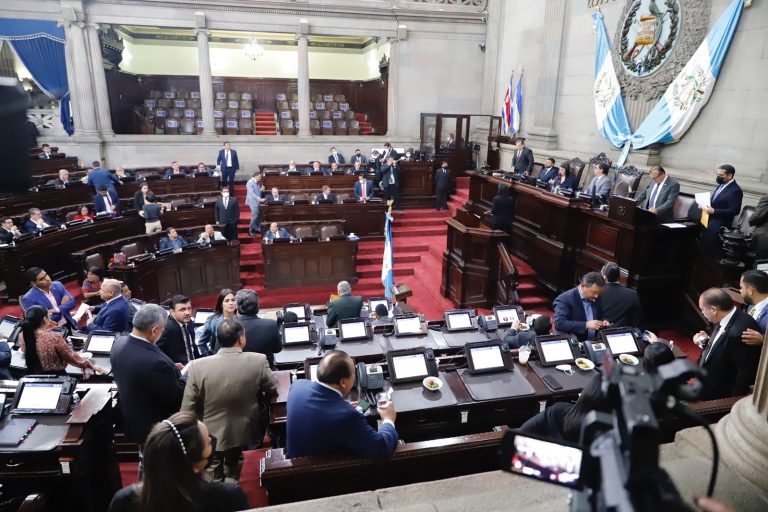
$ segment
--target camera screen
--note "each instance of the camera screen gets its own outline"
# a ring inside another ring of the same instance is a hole
[[[367,333],[365,323],[361,321],[357,322],[339,323],[341,334],[341,340],[352,339],[362,339],[367,337]]]
[[[581,449],[525,436],[517,433],[514,438],[514,449],[510,463],[509,471],[540,480],[572,488],[581,488],[580,477],[583,453]]]
[[[472,328],[472,324],[470,316],[466,311],[461,313],[449,314],[447,317],[448,330],[467,329]]]
[[[26,410],[48,410],[52,411],[56,409],[62,389],[61,381],[54,383],[29,383],[25,384],[22,390],[22,395],[18,402],[17,409]]]
[[[304,306],[293,306],[289,307],[286,307],[285,310],[286,313],[291,312],[295,314],[299,320],[304,319],[305,319],[306,315],[306,311]]]
[[[115,340],[115,335],[91,335],[90,340],[88,346],[88,351],[95,353],[109,353],[111,350]]]
[[[548,341],[541,341],[542,358],[546,361],[573,361],[573,356],[568,339],[564,338],[565,339],[559,339]]]

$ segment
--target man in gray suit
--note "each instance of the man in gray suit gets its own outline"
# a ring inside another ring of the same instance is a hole
[[[251,211],[251,220],[249,229],[249,233],[252,237],[258,232],[260,232],[259,221],[259,206],[267,199],[262,198],[263,186],[260,184],[262,177],[259,171],[256,171],[246,184],[247,191],[246,202],[247,206],[249,206]]]
[[[601,198],[601,200],[606,200],[610,194],[611,188],[610,178],[607,176],[610,168],[608,164],[602,163],[593,169],[594,176],[589,185],[584,192],[593,197]]]
[[[254,437],[262,395],[268,404],[268,398],[276,392],[276,380],[268,365],[266,355],[253,352],[242,352],[245,345],[245,335],[243,325],[235,319],[221,321],[217,331],[217,339],[222,348],[214,355],[189,362],[187,369],[187,380],[180,411],[193,413],[208,427],[209,431],[217,440],[216,455],[224,460],[225,475],[237,479],[239,475],[239,462],[243,447],[263,441]]]
[[[673,210],[676,198],[679,195],[680,187],[679,183],[667,175],[666,171],[661,166],[657,166],[651,169],[650,174],[651,182],[646,189],[639,193],[635,199],[637,205],[657,215],[658,222],[663,223],[671,222],[673,219]]]

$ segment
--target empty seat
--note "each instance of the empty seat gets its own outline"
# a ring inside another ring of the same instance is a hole
[[[201,103],[199,99],[190,99],[188,103],[188,107],[194,109],[200,109],[201,107]]]
[[[214,119],[223,119],[224,117],[224,111],[222,110],[218,110],[218,109],[213,111]]]
[[[166,119],[164,134],[179,134],[179,128],[180,124],[178,119],[172,118]]]
[[[97,254],[92,254],[87,256],[85,260],[85,265],[86,269],[91,269],[89,268],[95,267],[101,269],[105,269],[105,264],[104,259],[101,254],[95,253]]]
[[[320,239],[326,240],[333,236],[339,235],[339,228],[334,225],[329,225],[327,226],[322,226],[320,229]]]
[[[198,118],[195,123],[197,134],[202,134],[204,129],[204,123],[202,118]]]
[[[315,119],[310,119],[310,131],[312,135],[318,135],[321,133],[321,129],[319,120]]]
[[[286,94],[282,93],[277,93],[275,97],[277,101],[284,101],[288,98],[286,98]]]
[[[298,94],[294,94],[296,93],[290,95],[290,101],[294,102],[297,101],[298,101]]]
[[[282,111],[283,110],[289,110],[290,108],[290,106],[288,102],[283,100],[284,101],[278,101],[277,104],[277,109]]]
[[[215,99],[218,100],[226,100],[227,98],[227,94],[224,92],[216,92],[215,95]]]
[[[183,110],[183,117],[188,118],[196,118],[198,113],[196,109],[188,108]]]
[[[176,93],[173,91],[164,91],[163,96],[164,98],[172,100],[176,98]]]
[[[251,119],[252,117],[252,112],[249,110],[240,110],[239,113],[239,118],[242,119]]]
[[[176,210],[180,207],[179,206],[184,204],[187,203],[187,199],[175,199],[170,202],[170,209],[172,210]]]
[[[240,95],[240,99],[244,101],[252,101],[253,99],[252,94],[247,92],[245,92]]]
[[[358,135],[360,134],[360,130],[359,123],[357,120],[350,120],[348,124],[348,131],[349,135]]]
[[[337,102],[341,103],[346,101],[345,95],[341,94],[337,94],[334,96],[334,100]]]
[[[312,101],[318,102],[322,102],[323,100],[323,95],[321,94],[316,94],[312,96]]]
[[[335,135],[346,135],[347,133],[347,125],[346,121],[342,120],[338,120],[340,121],[336,121],[335,131]]]
[[[281,110],[279,113],[279,118],[282,119],[293,119],[292,111],[288,110]]]
[[[328,102],[334,101],[333,100],[334,96],[332,95],[334,94],[324,94],[323,97],[323,101]]]
[[[161,108],[167,109],[171,107],[171,101],[168,99],[162,98],[157,100],[157,106]]]
[[[238,109],[239,107],[239,101],[235,100],[229,100],[227,103],[228,110],[229,109]]]
[[[322,135],[334,135],[333,123],[334,122],[329,120],[325,120],[323,121],[322,122],[322,127],[321,131]]]
[[[168,112],[168,117],[177,119],[181,117],[181,110],[177,108],[170,108]]]
[[[142,254],[138,244],[134,242],[129,244],[123,245],[120,251],[128,258]]]
[[[333,111],[338,110],[338,103],[336,102],[330,102],[326,103],[326,109],[330,111]]]
[[[339,111],[332,111],[331,114],[332,119],[336,120],[340,120],[343,119],[343,112]]]
[[[237,109],[233,109],[229,108],[230,109],[226,109],[224,115],[225,119],[238,119],[239,115],[239,113]]]
[[[181,109],[186,108],[187,104],[188,103],[184,100],[180,100],[178,99],[174,101],[174,107],[177,108]]]
[[[314,105],[315,110],[319,111],[323,111],[326,110],[326,104],[323,102],[315,102]]]
[[[65,219],[66,222],[69,222],[73,220],[74,216],[78,215],[78,213],[77,211],[67,212]]]
[[[236,92],[229,92],[227,97],[228,97],[229,100],[239,100],[240,98],[240,93]]]
[[[253,108],[252,101],[250,100],[241,100],[239,103],[239,108],[242,110],[250,110]]]
[[[347,110],[343,112],[343,119],[347,120],[348,121],[355,119],[355,115],[354,111],[350,110]]]
[[[200,95],[199,91],[190,91],[190,99],[195,99],[199,100],[200,99]]]
[[[225,119],[225,133],[228,135],[238,135],[238,119]]]
[[[180,127],[180,134],[191,135],[196,134],[197,131],[195,118],[186,118],[186,117],[181,120]]]
[[[310,119],[317,119],[318,117],[317,111],[313,110],[310,110],[309,115]]]
[[[295,133],[294,127],[294,123],[292,119],[281,119],[280,121],[281,135],[294,135]]]
[[[239,121],[239,130],[241,135],[251,135],[253,132],[253,124],[250,118],[241,118]]]
[[[218,100],[218,99],[214,101],[214,109],[221,110],[227,109],[227,105],[226,100]]]
[[[189,91],[178,91],[177,94],[177,98],[181,99],[185,99],[185,100],[190,98],[190,94]]]
[[[324,120],[330,120],[331,118],[331,114],[329,111],[321,110],[323,111],[318,111],[318,116],[321,121]]]
[[[214,119],[214,128],[216,132],[220,134],[224,134],[224,122],[223,118],[218,118]]]
[[[162,92],[158,90],[153,90],[151,91],[150,92],[150,98],[158,99],[162,98]]]
[[[294,235],[295,237],[300,238],[315,237],[314,229],[310,226],[299,226],[295,228]]]

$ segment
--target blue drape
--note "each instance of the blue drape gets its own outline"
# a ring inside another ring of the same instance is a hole
[[[51,21],[31,20],[0,19],[0,39],[5,39],[10,44],[19,58],[43,91],[51,97],[60,101],[61,123],[70,136],[74,131],[71,120],[69,100],[69,88],[67,79],[66,68],[64,30]]]

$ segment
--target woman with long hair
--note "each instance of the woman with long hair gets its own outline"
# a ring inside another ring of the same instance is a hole
[[[49,313],[43,306],[35,305],[26,310],[24,320],[21,324],[20,347],[25,356],[26,365],[29,373],[48,373],[63,374],[66,368],[70,364],[82,369],[90,369],[98,373],[106,373],[103,369],[96,366],[89,360],[83,358],[71,349],[62,335],[52,330],[56,325],[50,321]]]
[[[232,512],[251,508],[246,496],[235,483],[210,483],[203,479],[203,473],[214,450],[211,437],[206,426],[191,413],[179,412],[154,425],[146,440],[143,451],[144,471],[141,483],[123,488],[114,495],[108,512],[168,512],[177,511],[216,512]]]
[[[204,325],[202,333],[197,342],[201,349],[201,353],[206,350],[211,354],[217,353],[220,347],[217,340],[217,330],[222,321],[226,319],[233,319],[237,312],[235,297],[235,293],[230,289],[225,288],[221,290],[216,302],[213,315],[207,319]]]
[[[562,162],[559,167],[558,174],[554,179],[554,183],[551,190],[552,192],[556,192],[560,189],[568,189],[573,190],[576,185],[575,175],[571,171],[571,165],[567,162]]]

